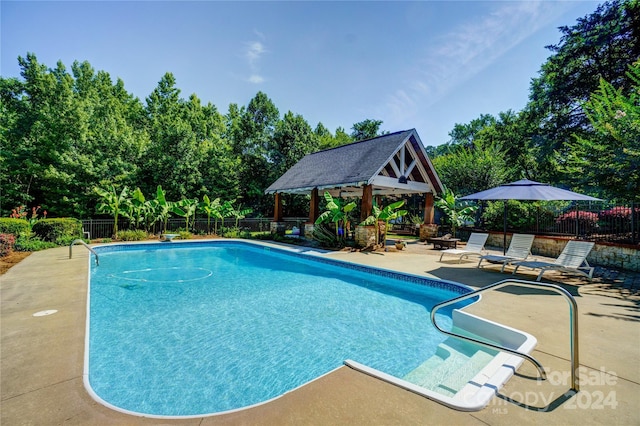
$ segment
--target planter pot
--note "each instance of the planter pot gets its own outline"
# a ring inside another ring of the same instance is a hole
[[[355,242],[358,247],[365,247],[372,246],[376,244],[376,230],[374,225],[369,226],[357,225],[355,232]]]
[[[424,241],[428,238],[436,237],[438,232],[438,227],[440,227],[436,224],[422,224],[420,227],[420,241]]]
[[[404,243],[400,242],[396,242],[395,245],[396,249],[400,251],[401,250],[404,248]]]

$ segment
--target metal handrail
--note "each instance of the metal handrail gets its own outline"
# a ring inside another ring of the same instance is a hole
[[[70,244],[69,249],[69,259],[73,258],[72,257],[72,248],[76,243],[80,243],[86,247],[89,251],[95,255],[96,261],[96,265],[99,266],[99,258],[97,252],[94,250],[87,244],[81,239],[76,239]]]
[[[475,296],[486,291],[493,290],[511,285],[533,288],[544,288],[555,291],[564,296],[568,300],[570,308],[570,318],[571,328],[570,332],[571,342],[571,389],[578,393],[579,389],[578,375],[579,361],[578,330],[577,314],[578,310],[577,303],[571,294],[562,287],[552,284],[512,279],[507,279],[489,285],[478,290],[465,294],[435,305],[431,312],[431,321],[435,328],[447,335],[469,341],[479,345],[510,353],[528,360],[536,367],[542,379],[546,379],[546,372],[540,363],[534,358],[527,354],[499,345],[486,342],[445,330],[438,326],[435,317],[436,311],[441,308]]]

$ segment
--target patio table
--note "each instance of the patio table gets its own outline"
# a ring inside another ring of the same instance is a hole
[[[457,238],[447,238],[435,237],[433,238],[427,238],[427,243],[431,243],[434,245],[433,249],[457,248],[457,243],[461,240]]]

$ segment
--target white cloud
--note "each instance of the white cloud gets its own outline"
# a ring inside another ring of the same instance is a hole
[[[260,84],[265,81],[264,77],[260,75],[260,62],[262,57],[267,51],[263,42],[265,39],[265,35],[254,29],[254,34],[261,40],[255,40],[245,43],[245,50],[244,55],[247,60],[251,74],[247,79],[247,81],[253,84]]]
[[[258,41],[254,41],[247,43],[247,49],[245,55],[248,60],[250,65],[254,66],[256,63],[265,52],[265,49],[262,43]]]
[[[416,115],[416,105],[426,108],[435,104],[454,88],[478,74],[520,43],[553,20],[569,7],[562,2],[546,2],[542,1],[526,2],[515,2],[495,3],[495,8],[489,13],[474,20],[462,23],[437,39],[430,41],[430,46],[425,49],[422,57],[413,65],[412,78],[408,79],[406,87],[397,89],[389,97],[387,105],[393,121],[404,122],[408,118]]]

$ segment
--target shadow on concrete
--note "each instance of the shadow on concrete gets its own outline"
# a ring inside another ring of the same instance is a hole
[[[562,406],[566,402],[574,396],[576,392],[572,390],[569,390],[544,406],[533,405],[529,405],[530,394],[525,392],[524,394],[518,393],[518,397],[522,396],[523,402],[518,399],[512,398],[503,394],[499,393],[495,396],[498,398],[526,410],[540,412],[551,412]],[[543,402],[547,402],[538,393],[536,395],[534,403],[538,403],[538,399]],[[554,397],[552,393],[549,397],[550,398]]]

